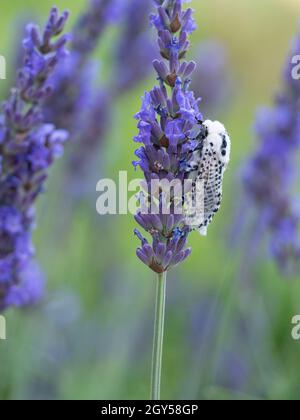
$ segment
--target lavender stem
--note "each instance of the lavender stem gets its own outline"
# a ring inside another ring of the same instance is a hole
[[[166,291],[166,284],[167,272],[162,272],[164,273],[158,274],[156,285],[156,305],[155,314],[154,331],[153,350],[152,361],[151,384],[151,394],[150,399],[155,401],[156,400],[160,400],[161,376],[162,358],[163,348],[164,326],[165,309]]]

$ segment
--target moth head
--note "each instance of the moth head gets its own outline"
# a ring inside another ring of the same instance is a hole
[[[216,153],[220,161],[227,166],[229,162],[230,158],[230,154],[231,144],[230,138],[223,124],[217,121],[206,120],[203,124],[207,129],[208,134],[206,138],[207,143],[210,144]]]

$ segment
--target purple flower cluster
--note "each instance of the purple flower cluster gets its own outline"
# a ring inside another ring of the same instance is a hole
[[[135,152],[139,160],[133,164],[140,167],[144,174],[148,191],[151,191],[151,180],[184,180],[186,176],[186,168],[198,143],[195,139],[193,133],[194,128],[202,123],[202,116],[198,108],[198,101],[189,89],[190,78],[196,66],[194,62],[186,62],[184,58],[190,46],[188,37],[196,29],[192,9],[183,10],[183,0],[154,0],[158,12],[151,16],[151,21],[158,31],[158,42],[161,56],[165,60],[155,60],[153,64],[158,76],[159,85],[150,92],[146,92],[143,101],[141,111],[137,114],[139,133],[134,139],[143,145]],[[168,214],[163,214],[163,193],[158,196],[157,211],[152,211],[148,215],[141,211],[135,217],[137,223],[152,236],[152,245],[138,230],[134,230],[142,245],[137,250],[137,255],[141,261],[157,273],[162,273],[185,260],[191,254],[191,249],[185,247],[189,231],[184,222],[184,215],[177,211],[177,200],[182,197],[172,197]]]
[[[157,57],[155,45],[148,29],[149,25],[149,16],[152,6],[152,0],[128,0],[124,12],[124,19],[123,23],[124,29],[121,34],[119,42],[116,49],[116,66],[117,74],[115,74],[112,83],[112,87],[117,95],[133,88],[148,75],[151,68],[152,60]]]
[[[105,135],[109,126],[109,116],[113,97],[106,88],[97,86],[98,66],[91,56],[97,47],[102,36],[109,25],[119,21],[122,15],[124,0],[90,0],[88,6],[78,19],[72,31],[72,37],[71,52],[67,60],[61,63],[52,80],[55,92],[45,104],[44,111],[48,119],[54,122],[57,127],[68,130],[73,143],[75,147],[69,152],[66,171],[67,187],[74,197],[81,196],[82,181],[88,171],[95,154],[95,150]]]
[[[85,118],[87,110],[90,104],[90,98],[94,94],[96,81],[96,75],[94,63],[91,59],[91,54],[94,52],[103,33],[109,24],[119,18],[121,8],[122,0],[91,0],[87,8],[77,21],[72,31],[72,37],[71,52],[67,60],[61,63],[52,80],[52,83],[56,93],[45,103],[45,113],[48,119],[54,122],[57,127],[69,130],[72,137]]]
[[[299,234],[300,218],[300,212],[292,197],[291,190],[294,173],[293,159],[300,146],[300,81],[293,78],[292,57],[300,54],[300,36],[294,44],[284,72],[284,83],[281,92],[276,96],[274,106],[270,108],[264,108],[259,111],[255,127],[259,140],[258,148],[247,164],[244,173],[244,183],[246,191],[257,208],[265,229],[270,233],[270,245],[272,253],[280,268],[287,271],[300,261],[300,238]]]
[[[28,35],[24,42],[25,55],[23,67],[19,70],[15,89],[11,90],[10,98],[3,104],[3,114],[0,118],[0,311],[11,305],[20,306],[32,303],[40,297],[42,290],[42,277],[39,271],[33,264],[34,249],[31,240],[31,232],[34,225],[34,204],[38,195],[42,192],[48,169],[56,158],[60,157],[63,151],[63,144],[67,139],[67,132],[55,129],[54,125],[44,123],[44,119],[41,106],[43,101],[53,92],[48,80],[58,64],[66,55],[65,45],[68,39],[66,35],[60,36],[64,28],[68,15],[66,11],[60,16],[57,9],[53,7],[45,28],[42,34],[37,26],[31,24],[27,28]]]

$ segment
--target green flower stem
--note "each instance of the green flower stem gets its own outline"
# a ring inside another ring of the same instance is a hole
[[[151,394],[150,399],[155,401],[156,400],[160,400],[161,371],[162,363],[163,342],[164,330],[165,303],[166,293],[166,281],[167,273],[165,272],[158,275],[156,286],[156,306],[155,313],[154,332],[153,351],[152,362],[151,385]]]

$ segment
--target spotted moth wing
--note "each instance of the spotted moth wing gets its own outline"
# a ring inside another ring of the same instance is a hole
[[[229,162],[230,156],[230,139],[224,126],[221,123],[208,120],[202,124],[206,129],[206,136],[201,141],[201,146],[198,150],[194,152],[191,167],[189,178],[192,182],[192,190],[186,201],[186,223],[194,230],[198,230],[200,234],[205,236],[207,233],[207,229],[221,206],[223,177]]]

